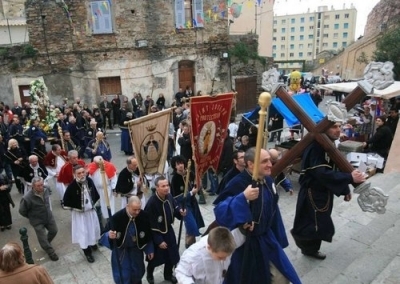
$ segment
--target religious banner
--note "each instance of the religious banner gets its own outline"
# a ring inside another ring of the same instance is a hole
[[[163,174],[167,158],[168,140],[170,117],[173,109],[167,109],[165,110],[154,113],[132,120],[127,123],[135,155],[138,161],[138,166],[141,173],[150,175]]]
[[[229,124],[234,94],[235,93],[228,93],[215,96],[200,96],[191,98],[190,103],[191,135],[193,154],[196,170],[196,178],[197,184],[200,184],[200,179],[207,170],[209,168],[213,168],[215,172],[218,167],[220,157],[223,147],[225,138],[227,134],[227,129]]]

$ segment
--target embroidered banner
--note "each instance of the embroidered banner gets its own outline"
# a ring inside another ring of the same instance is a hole
[[[157,174],[163,174],[165,165],[166,164],[168,144],[168,137],[170,118],[173,109],[167,109],[165,110],[154,113],[132,120],[128,122],[128,127],[135,155],[138,161],[138,166],[141,173],[152,175]]]
[[[227,134],[227,130],[229,123],[234,95],[232,92],[215,96],[204,96],[192,97],[190,101],[191,138],[192,143],[193,155],[195,160],[196,178],[197,184],[200,184],[200,179],[210,166],[215,172],[218,167],[220,157],[223,147],[225,138]]]

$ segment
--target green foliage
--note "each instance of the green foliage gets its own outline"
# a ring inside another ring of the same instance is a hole
[[[247,64],[251,58],[251,60],[256,60],[263,64],[264,65],[266,64],[266,60],[265,58],[258,55],[257,49],[252,48],[247,44],[243,42],[238,42],[229,51],[230,56],[236,58],[241,62],[245,64]]]
[[[377,48],[373,56],[374,61],[384,62],[389,61],[393,62],[394,66],[393,71],[395,75],[395,80],[400,80],[400,25],[397,25],[396,27],[388,30],[377,42],[376,46]]]
[[[31,57],[35,57],[37,52],[38,51],[34,49],[32,45],[28,44],[27,44],[23,46],[23,54],[26,56]]]
[[[7,48],[0,48],[0,57],[7,57],[9,53],[9,49]]]

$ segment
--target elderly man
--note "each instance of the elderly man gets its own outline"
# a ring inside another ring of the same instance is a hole
[[[148,283],[153,284],[154,280],[153,274],[155,267],[164,264],[164,279],[173,283],[177,283],[176,278],[172,275],[173,266],[179,262],[179,251],[174,230],[172,225],[175,218],[182,219],[182,217],[186,215],[186,210],[182,210],[176,202],[170,193],[170,189],[168,181],[165,177],[160,176],[155,179],[156,193],[150,197],[146,205],[145,210],[149,215],[150,223],[153,235],[153,241],[155,245],[155,251],[154,258],[149,261],[147,268],[147,279]]]
[[[23,176],[25,183],[25,193],[26,193],[32,189],[32,179],[36,177],[42,177],[45,181],[48,175],[48,172],[45,166],[39,163],[38,158],[36,155],[32,155],[28,158],[29,162],[29,166],[24,169],[23,172]]]
[[[78,158],[78,151],[74,150],[70,150],[68,153],[68,161],[64,164],[60,170],[57,178],[57,182],[64,184],[65,189],[74,179],[74,167],[77,165],[85,166],[85,162],[82,160]]]
[[[50,198],[48,189],[44,187],[43,178],[38,176],[33,178],[31,182],[32,186],[32,190],[28,191],[21,200],[20,204],[19,213],[24,217],[28,218],[30,223],[34,229],[41,247],[49,256],[50,260],[56,261],[59,259],[54,249],[51,244],[52,241],[57,234],[58,230],[56,223],[51,210]]]
[[[99,131],[96,134],[96,138],[90,141],[87,146],[86,149],[86,153],[88,154],[92,161],[95,156],[101,156],[104,160],[109,161],[111,160],[112,156],[110,147],[109,143],[105,140],[103,132]]]
[[[127,204],[128,199],[132,196],[138,196],[141,200],[142,205],[143,209],[145,205],[145,197],[141,191],[142,183],[140,176],[139,177],[138,163],[137,159],[133,156],[126,159],[126,166],[119,174],[117,182],[115,189],[116,193],[121,195],[121,208],[125,208]]]
[[[57,181],[59,173],[62,167],[63,167],[67,160],[67,154],[58,144],[54,144],[51,151],[47,154],[44,160],[44,165],[45,165],[48,172],[49,179],[53,178],[55,179],[56,189],[59,195],[61,206],[63,206],[63,202],[62,202],[65,190],[65,187],[63,183]]]
[[[95,260],[91,251],[97,249],[97,241],[100,237],[100,230],[99,221],[95,210],[94,205],[99,199],[99,194],[91,178],[86,176],[86,171],[84,167],[78,164],[74,169],[75,180],[67,187],[63,200],[64,204],[64,209],[71,209],[72,243],[78,243],[85,255],[88,262],[92,264]]]
[[[113,276],[115,283],[134,284],[139,284],[145,272],[145,268],[143,251],[150,261],[154,255],[154,246],[152,240],[152,235],[149,217],[141,208],[141,204],[140,199],[136,196],[131,196],[126,207],[122,209],[112,216],[106,227],[107,232],[102,237],[101,242],[112,250],[111,261]],[[121,266],[122,276],[119,272],[119,266]]]

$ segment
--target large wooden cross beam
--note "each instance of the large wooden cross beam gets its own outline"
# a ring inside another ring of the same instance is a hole
[[[303,126],[308,130],[308,133],[292,148],[288,151],[283,156],[272,168],[272,176],[275,176],[281,172],[288,166],[293,163],[293,160],[300,157],[308,145],[309,145],[315,140],[321,145],[342,172],[352,172],[354,169],[344,156],[335,146],[325,133],[334,123],[330,121],[326,117],[317,124],[312,120],[291,96],[287,92],[281,85],[275,92],[276,96],[281,99],[284,103],[300,121]],[[342,102],[348,111],[354,107],[358,102],[366,96],[365,92],[360,87],[356,87]]]

